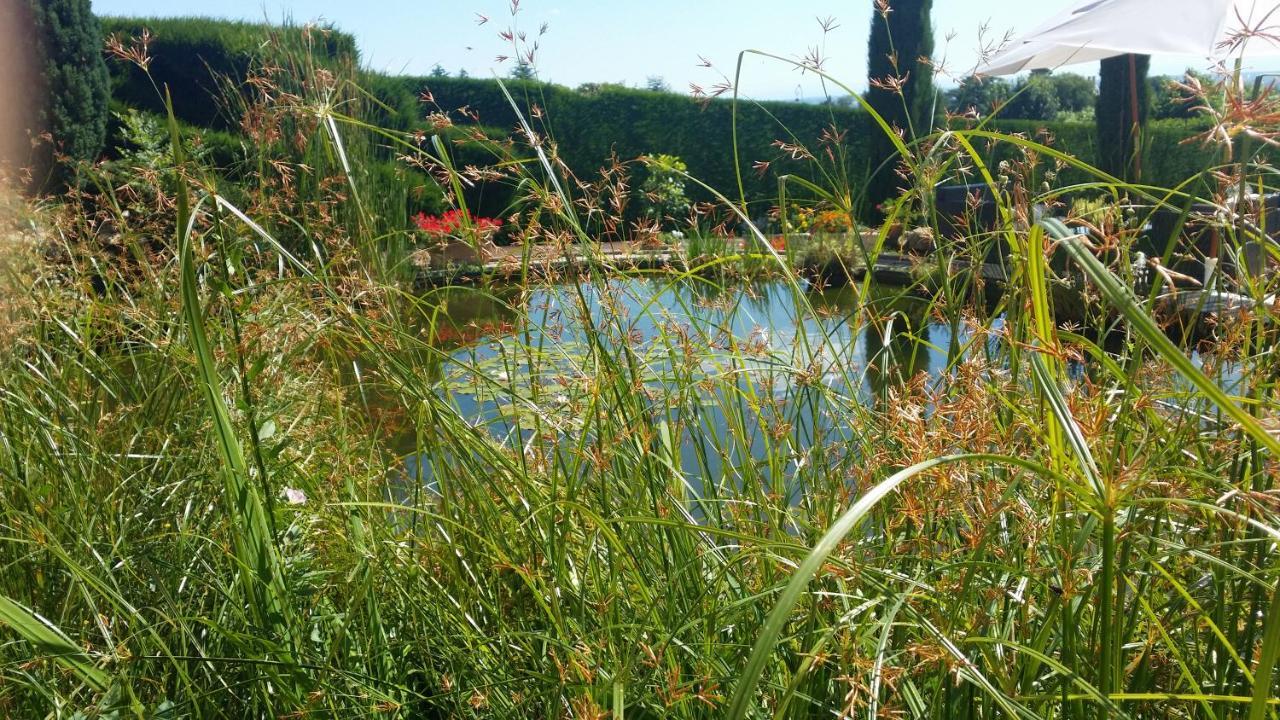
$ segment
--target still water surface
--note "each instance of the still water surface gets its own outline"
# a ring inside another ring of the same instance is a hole
[[[804,492],[792,479],[822,448],[855,446],[859,433],[875,432],[868,409],[889,409],[908,381],[944,384],[962,359],[981,356],[993,367],[1002,367],[1001,317],[988,318],[981,338],[965,325],[952,326],[934,315],[929,301],[894,287],[850,287],[820,292],[779,282],[719,286],[692,280],[616,278],[599,284],[556,285],[488,292],[454,287],[427,297],[432,341],[448,358],[425,369],[460,416],[514,450],[525,451],[535,426],[554,437],[580,440],[583,446],[617,439],[593,437],[596,428],[628,425],[587,422],[595,378],[605,371],[601,362],[621,363],[653,427],[669,428],[666,452],[692,492],[764,482],[791,494]],[[394,445],[405,459],[406,481],[411,488],[430,488],[440,464],[468,461],[423,450],[422,437],[433,430],[420,424],[400,434]],[[1217,378],[1224,388],[1234,390],[1241,380],[1235,368],[1218,364]],[[1067,372],[1078,380],[1086,368],[1072,364]],[[604,404],[612,409],[626,405],[615,398]]]
[[[622,362],[628,347],[654,423],[679,428],[673,459],[695,492],[707,482],[739,483],[752,476],[773,479],[792,470],[777,467],[778,443],[790,444],[787,453],[799,464],[810,448],[851,440],[858,409],[889,402],[894,390],[914,377],[937,383],[964,354],[995,352],[989,343],[971,348],[972,333],[932,317],[929,302],[897,288],[876,288],[863,297],[856,286],[820,292],[779,282],[719,287],[695,281],[613,279],[601,284],[557,285],[493,295],[476,290],[450,289],[429,297],[436,345],[448,350],[448,360],[431,371],[461,416],[514,448],[526,442],[538,420],[569,438],[583,429],[584,398],[598,369],[591,357],[589,337],[597,336],[606,357]],[[419,428],[399,439],[410,473],[429,485],[433,472],[417,447]]]

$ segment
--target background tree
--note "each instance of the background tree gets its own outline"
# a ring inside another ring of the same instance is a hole
[[[1019,80],[1014,88],[1013,93],[1001,115],[1003,118],[1048,121],[1053,121],[1057,116],[1060,108],[1059,99],[1052,78],[1046,73],[1033,73],[1030,77]]]
[[[446,78],[450,76],[448,70],[444,68],[441,64],[436,64],[430,72],[429,77],[434,78]]]
[[[606,92],[620,92],[629,90],[628,86],[622,82],[587,82],[576,87],[575,92],[585,96],[593,97],[597,97]]]
[[[1099,161],[1101,169],[1125,180],[1137,180],[1141,174],[1141,138],[1149,115],[1151,86],[1147,79],[1151,56],[1141,55],[1124,55],[1102,61],[1099,96],[1097,101],[1096,118],[1098,131]]]
[[[646,80],[645,87],[649,90],[655,92],[671,92],[671,87],[662,76],[649,76]]]
[[[932,67],[927,61],[934,49],[931,19],[932,0],[872,0],[875,4],[869,48],[867,100],[892,127],[902,132],[908,141],[928,134],[933,129],[936,106]],[[901,192],[901,181],[896,172],[895,149],[891,140],[876,128],[871,139],[871,165],[873,173],[867,191],[868,202],[873,209]]]
[[[971,76],[963,79],[959,85],[946,93],[947,109],[953,113],[966,113],[974,110],[981,116],[990,115],[1007,100],[1011,93],[1011,87],[1008,81],[1000,77],[984,78]]]
[[[1084,114],[1091,120],[1097,93],[1094,79],[1072,74],[1052,74],[1046,71],[1038,71],[1014,85],[999,77],[985,78],[968,77],[946,94],[948,110],[953,113],[963,113],[975,110],[983,116],[992,114],[1000,105],[1010,103],[1000,110],[1000,116],[1009,119],[1027,119],[1049,121],[1062,118],[1062,114],[1073,114],[1077,120]]]
[[[41,70],[40,88],[45,99],[38,120],[38,131],[50,133],[52,144],[37,161],[36,185],[47,185],[49,180],[62,181],[69,176],[70,168],[55,161],[55,153],[71,162],[96,160],[102,150],[106,139],[110,90],[101,31],[97,18],[92,14],[89,0],[18,0],[17,4],[29,3],[30,38]]]
[[[513,68],[511,74],[511,79],[522,80],[536,80],[536,74],[532,65],[528,62],[524,60],[520,60]]]
[[[1058,108],[1060,112],[1069,113],[1079,113],[1091,111],[1095,106],[1098,93],[1095,79],[1071,73],[1050,75],[1050,81],[1058,101]]]

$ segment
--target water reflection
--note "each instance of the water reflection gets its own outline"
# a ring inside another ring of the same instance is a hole
[[[933,352],[936,347],[933,343],[934,325],[929,313],[929,304],[926,300],[908,295],[900,295],[888,298],[875,298],[869,303],[873,320],[867,323],[863,348],[866,360],[866,382],[870,395],[881,410],[889,401],[889,390],[902,386],[920,374],[929,375],[935,369]]]
[[[909,383],[944,383],[962,352],[981,354],[998,364],[1003,353],[998,339],[1004,319],[992,317],[987,341],[978,344],[962,323],[954,328],[933,316],[931,302],[902,290],[880,286],[863,296],[857,287],[797,293],[785,282],[724,287],[695,280],[614,279],[602,284],[558,285],[497,290],[451,289],[426,295],[414,314],[417,329],[436,349],[413,360],[461,420],[490,435],[515,454],[527,454],[536,426],[546,436],[574,439],[550,450],[554,455],[619,441],[593,436],[600,428],[629,433],[637,419],[612,424],[587,417],[601,407],[635,409],[614,394],[598,405],[598,376],[619,371],[601,367],[604,362],[620,362],[635,381],[611,384],[604,392],[630,394],[654,428],[663,428],[669,438],[664,448],[645,447],[640,454],[662,451],[697,498],[727,497],[742,487],[765,487],[800,501],[806,482],[846,466],[864,436],[893,414],[864,412],[891,410]],[[475,464],[433,439],[445,436],[430,417],[415,417],[404,407],[371,408],[401,420],[392,442],[406,462],[399,500],[417,495],[446,469]],[[1213,373],[1225,388],[1235,388],[1240,377],[1228,361]],[[1098,368],[1073,360],[1066,371],[1077,382]],[[555,461],[580,464],[582,458],[558,456]]]
[[[731,486],[749,482],[782,483],[812,449],[849,442],[853,436],[850,407],[887,403],[891,390],[922,374],[935,380],[949,365],[943,348],[954,347],[950,328],[931,318],[929,302],[899,290],[880,288],[863,298],[856,287],[798,295],[785,283],[764,283],[725,288],[707,282],[617,279],[598,285],[570,285],[492,292],[455,288],[425,297],[417,315],[421,332],[449,354],[428,373],[462,416],[514,448],[528,441],[534,423],[559,427],[568,436],[587,424],[574,417],[594,373],[586,329],[594,327],[605,354],[620,359],[626,349],[640,366],[654,421],[676,429],[675,462],[697,493],[709,492],[708,484]],[[409,428],[398,441],[411,475],[427,483],[441,458],[418,457],[417,437],[432,428]],[[795,466],[777,468],[778,448],[790,446]],[[687,402],[672,399],[710,377]]]

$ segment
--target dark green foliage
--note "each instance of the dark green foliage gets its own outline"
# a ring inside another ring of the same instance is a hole
[[[658,226],[679,229],[682,221],[687,215],[690,205],[687,197],[685,175],[688,169],[684,162],[677,157],[666,155],[658,155],[645,158],[645,177],[640,186],[639,200],[643,214],[648,221]]]
[[[353,62],[358,56],[354,37],[327,27],[282,27],[198,18],[103,18],[105,34],[117,36],[126,42],[141,37],[144,29],[150,32],[150,74],[156,85],[142,69],[124,61],[114,60],[111,64],[112,91],[115,99],[130,106],[163,114],[163,90],[166,86],[172,95],[175,113],[179,119],[198,126],[224,129],[237,128],[239,117],[228,117],[225,95],[229,87],[240,87],[250,73],[263,59],[264,49],[309,49],[314,57]]]
[[[1023,93],[1000,111],[999,116],[1006,119],[1054,120],[1061,113],[1091,113],[1096,101],[1097,92],[1094,79],[1068,73],[1064,74],[1033,73],[1031,77],[1019,81],[1015,87],[1003,78],[965,78],[959,86],[947,92],[947,107],[950,112],[960,114],[975,110],[982,116],[990,115],[997,106],[1008,101],[1016,93]]]
[[[1074,156],[1087,163],[1092,163],[1096,155],[1096,129],[1092,124],[1073,122],[1048,122],[1011,118],[1002,116],[990,123],[990,129],[996,132],[1023,135],[1038,142],[1044,142],[1061,151]]]
[[[598,84],[576,90],[557,85],[512,81],[507,84],[523,114],[555,142],[562,159],[579,177],[590,178],[614,156],[626,163],[645,155],[667,154],[681,157],[694,177],[730,197],[737,197],[733,147],[733,103],[720,99],[705,105],[684,95]],[[778,177],[788,173],[812,178],[816,172],[814,161],[794,158],[774,145],[776,141],[802,144],[826,163],[831,162],[816,141],[829,126],[846,133],[843,147],[851,159],[840,171],[847,177],[865,172],[866,140],[871,134],[865,114],[840,107],[781,102],[753,103],[738,103],[738,132],[743,183],[753,215],[762,215],[777,199]],[[467,107],[484,127],[513,131],[519,120],[496,82],[491,80],[370,76],[367,88],[395,111],[376,120],[402,130],[423,129],[426,111],[418,99],[428,89],[438,105],[447,111]],[[687,190],[694,200],[711,200],[709,192],[691,184]],[[752,167],[756,161],[771,162],[770,171],[761,177]],[[530,111],[535,105],[542,109],[544,120],[534,119]],[[455,111],[455,123],[465,120]]]
[[[1204,105],[1204,99],[1198,97],[1181,86],[1190,78],[1194,78],[1207,88],[1213,86],[1213,79],[1204,74],[1188,69],[1184,77],[1154,77],[1149,80],[1152,97],[1152,117],[1156,119],[1192,119],[1202,115],[1204,111],[1197,109]],[[1221,106],[1220,98],[1210,98],[1210,102],[1215,106]]]
[[[1150,111],[1150,86],[1147,80],[1150,56],[1125,55],[1103,61],[1096,117],[1099,141],[1099,167],[1115,176],[1125,179],[1138,179],[1141,166],[1136,152]],[[1137,117],[1133,112],[1136,103]]]
[[[1143,158],[1144,182],[1163,187],[1174,187],[1212,166],[1214,159],[1199,142],[1186,142],[1203,129],[1182,121],[1157,121],[1149,124],[1146,133],[1147,141]],[[1093,123],[1073,122],[1046,122],[1003,118],[992,122],[988,129],[998,132],[1023,135],[1037,142],[1045,143],[1059,151],[1096,166],[1098,162],[1097,129]],[[1094,177],[1078,171],[1065,169],[1059,175],[1059,185],[1094,181]],[[988,159],[993,165],[1000,160],[1013,159],[1017,154],[1011,146],[1003,145]]]
[[[933,85],[933,68],[921,60],[931,57],[934,47],[931,20],[932,0],[892,0],[889,13],[873,12],[869,50],[868,75],[870,87],[867,98],[872,107],[893,127],[903,132],[908,141],[928,135],[934,124],[936,98]],[[868,189],[868,199],[872,208],[897,195],[901,183],[896,173],[895,149],[891,140],[877,131],[872,138],[871,161],[874,171]],[[900,91],[886,85],[900,85]]]
[[[528,81],[536,79],[536,72],[531,64],[525,61],[521,60],[512,68],[511,75],[511,79]]]
[[[946,93],[947,107],[950,112],[960,114],[976,111],[980,116],[986,116],[991,114],[1008,99],[1012,92],[1009,82],[1000,77],[982,78],[971,76],[966,78],[955,88]]]
[[[1095,106],[1098,94],[1095,79],[1070,73],[1050,75],[1049,79],[1057,98],[1060,112],[1076,113],[1089,110]]]
[[[53,151],[73,161],[96,159],[104,145],[108,120],[109,86],[103,54],[102,36],[98,21],[92,13],[89,0],[31,0],[32,37],[41,63],[43,89],[45,100],[39,127],[53,136]]]
[[[652,153],[680,156],[694,177],[732,198],[738,195],[732,140],[733,103],[716,99],[705,106],[683,95],[628,88],[612,84],[591,84],[575,89],[534,82],[509,81],[508,85],[525,117],[554,142],[562,159],[578,176],[590,179],[615,156],[624,163]],[[820,105],[779,102],[757,104],[738,103],[738,135],[741,173],[752,216],[760,219],[777,200],[779,176],[795,175],[817,180],[824,169],[836,177],[854,178],[854,199],[863,188],[857,180],[873,168],[871,143],[880,133],[863,113],[836,103]],[[367,73],[357,81],[389,107],[364,104],[362,117],[377,125],[403,131],[430,130],[421,96],[428,89],[442,109],[454,111],[465,106],[479,118],[475,121],[452,111],[454,122],[482,128],[495,141],[511,136],[519,121],[496,81],[455,77],[396,77]],[[302,40],[301,31],[244,24],[183,20],[146,22],[154,34],[152,72],[161,71],[160,56],[193,57],[202,53],[221,58],[222,67],[243,76],[268,38]],[[1200,145],[1179,143],[1197,131],[1181,124],[1153,129],[1147,163],[1149,180],[1174,185],[1208,165]],[[1054,146],[1092,164],[1097,161],[1095,128],[1081,123],[999,121],[1000,128],[1033,136],[1043,127],[1055,138]],[[209,64],[182,77],[171,73],[165,82],[182,81],[187,88],[210,88],[213,92],[183,94],[201,110],[187,114],[206,118],[213,128],[236,127],[239,113],[222,109]],[[468,192],[467,205],[480,216],[493,217],[508,215],[521,193],[501,183],[480,183]],[[968,80],[948,96],[954,112],[964,103],[991,103],[1006,96],[1007,82],[989,78],[980,85]],[[390,182],[399,174],[422,186],[413,210],[436,211],[440,205],[438,189],[419,173],[395,172],[388,157],[378,156],[376,173]],[[153,107],[157,97],[152,87],[135,83],[134,73],[116,62],[117,88],[128,106]],[[458,166],[491,164],[494,155],[482,145],[457,133],[449,143]],[[245,154],[239,137],[222,132],[203,136],[217,146],[211,157],[224,169]],[[321,33],[326,55],[355,57],[354,39],[339,33]],[[828,156],[816,141],[829,126],[845,134],[838,161]],[[803,145],[825,168],[808,159],[793,159],[776,141]],[[145,21],[110,20],[117,32],[137,35]],[[714,197],[699,185],[687,186],[692,199],[703,202]],[[762,176],[752,167],[757,160],[772,163]],[[532,115],[534,105],[545,111],[540,120]],[[219,44],[194,38],[223,37]],[[183,38],[191,38],[192,47],[180,47]],[[636,185],[644,173],[634,172]]]
[[[123,113],[140,110],[153,116],[164,115],[165,88],[170,89],[180,124],[198,127],[207,167],[226,180],[230,195],[261,193],[295,221],[271,230],[295,251],[311,253],[316,246],[304,233],[323,226],[332,229],[320,252],[342,247],[347,236],[374,228],[385,230],[388,243],[394,244],[414,212],[438,212],[442,192],[433,179],[397,160],[396,150],[363,126],[344,131],[342,156],[332,150],[331,126],[316,123],[316,110],[330,103],[342,113],[361,118],[372,117],[372,106],[359,88],[361,78],[354,38],[322,27],[282,27],[192,19],[111,21],[123,47],[138,47],[144,29],[150,34],[149,60],[115,63],[117,103]],[[116,136],[115,154],[127,154],[137,145],[124,131]],[[332,202],[310,201],[316,197],[328,197]]]
[[[1173,187],[1215,165],[1220,161],[1214,150],[1193,139],[1207,130],[1206,126],[1184,120],[1149,121],[1145,130],[1145,146],[1143,150],[1143,182],[1163,187]],[[1192,186],[1192,190],[1204,193],[1212,192],[1211,183],[1204,185]]]
[[[1020,80],[1015,87],[1013,95],[1000,116],[1011,119],[1018,119],[1051,121],[1056,118],[1060,108],[1059,98],[1052,80],[1047,74],[1033,74],[1028,78]]]

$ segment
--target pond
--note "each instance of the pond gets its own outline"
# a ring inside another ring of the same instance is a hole
[[[905,385],[944,387],[965,359],[982,359],[985,373],[1007,366],[1008,354],[1001,340],[1003,316],[947,322],[932,301],[902,288],[878,285],[821,291],[780,281],[720,285],[692,279],[614,278],[602,282],[489,289],[446,288],[426,294],[415,324],[436,350],[434,359],[422,364],[437,393],[458,417],[516,453],[528,453],[536,435],[556,454],[619,440],[599,433],[629,434],[638,424],[660,429],[664,442],[639,454],[659,452],[695,495],[759,484],[790,494],[804,493],[804,482],[793,482],[801,468],[818,475],[825,468],[846,467],[856,440],[886,423],[884,410],[905,411],[929,414],[933,407],[910,397]],[[471,461],[423,441],[436,430],[420,417],[393,437],[394,448],[404,460],[405,482],[412,492],[431,487],[441,466]],[[1216,378],[1226,389],[1235,388],[1240,378],[1234,363],[1217,362]],[[610,420],[592,416],[600,407],[643,415]],[[1073,361],[1066,370],[1073,380],[1080,380],[1089,368]],[[1174,396],[1170,411],[1197,413]],[[822,456],[833,447],[845,456],[839,462]],[[1204,358],[1193,352],[1194,363],[1203,366]]]
[[[627,375],[654,425],[672,429],[672,459],[694,492],[702,492],[707,481],[736,485],[757,478],[769,483],[791,474],[811,449],[847,442],[867,408],[883,407],[906,382],[939,382],[966,353],[997,351],[990,342],[973,344],[974,331],[935,318],[930,301],[898,288],[845,288],[823,291],[779,281],[722,286],[696,280],[616,278],[599,283],[566,284],[494,291],[453,288],[428,293],[417,325],[448,358],[430,365],[431,378],[459,415],[513,449],[527,443],[535,427],[552,428],[559,437],[575,437],[583,431],[597,377]],[[424,428],[418,425],[397,438],[397,448],[406,459],[409,479],[420,478],[429,486],[433,473],[420,444]],[[779,466],[779,457],[791,457],[792,468]],[[995,317],[988,326],[998,330],[1002,321]]]

